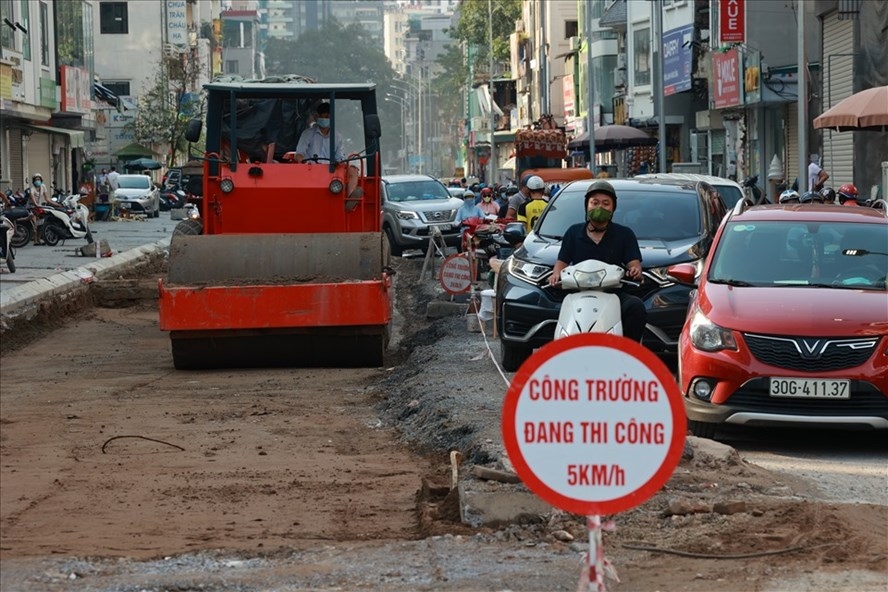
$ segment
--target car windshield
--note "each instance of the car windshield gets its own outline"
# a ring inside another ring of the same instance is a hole
[[[803,286],[885,290],[888,270],[888,225],[883,224],[824,222],[764,221],[752,223],[735,221],[728,224],[713,254],[708,278],[709,282],[756,286]]]
[[[118,188],[129,189],[146,189],[150,188],[150,178],[142,175],[138,175],[134,176],[118,176]]]
[[[702,233],[702,225],[699,198],[695,191],[658,190],[649,186],[642,190],[623,189],[618,191],[618,204],[613,217],[614,222],[631,228],[639,240],[673,241],[697,237]],[[561,240],[568,227],[583,220],[584,197],[587,183],[576,183],[564,188],[552,199],[536,229],[537,235]]]
[[[441,199],[448,199],[452,196],[441,183],[431,180],[416,180],[418,181],[391,182],[386,185],[386,193],[389,200],[393,202],[402,202],[426,200]]]

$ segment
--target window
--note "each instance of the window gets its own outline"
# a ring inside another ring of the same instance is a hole
[[[28,0],[21,0],[21,8],[20,23],[24,28],[30,32],[30,17],[29,4]],[[24,60],[31,60],[31,46],[30,41],[31,39],[29,35],[25,34],[22,41],[22,52]]]
[[[41,65],[48,67],[50,64],[49,28],[49,23],[48,6],[45,2],[41,2],[39,7],[40,15],[40,43]]]
[[[105,34],[128,34],[128,14],[126,2],[100,2],[100,33]]]
[[[634,84],[638,86],[651,85],[650,42],[650,28],[648,28],[639,29],[634,32]]]
[[[225,74],[239,74],[239,62],[236,60],[225,60]]]
[[[130,81],[125,81],[111,82],[103,81],[101,85],[109,90],[114,94],[119,97],[124,96],[130,96]]]
[[[565,38],[567,39],[578,36],[578,20],[566,20],[565,23]]]
[[[10,49],[15,49],[14,40],[14,30],[10,28],[4,23],[0,23],[0,46]],[[3,17],[11,21],[14,21],[13,4],[13,0],[0,0],[0,13],[2,13]]]

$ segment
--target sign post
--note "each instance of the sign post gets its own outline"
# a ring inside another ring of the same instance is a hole
[[[518,475],[531,491],[551,505],[573,513],[587,516],[590,530],[589,590],[604,591],[600,515],[624,511],[639,505],[651,497],[668,481],[680,459],[684,445],[686,422],[681,394],[671,373],[655,355],[638,343],[619,336],[592,333],[569,336],[549,343],[528,359],[515,375],[504,400],[502,426],[505,448]]]

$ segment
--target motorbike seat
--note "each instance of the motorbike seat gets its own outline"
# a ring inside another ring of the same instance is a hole
[[[3,210],[3,215],[9,219],[13,220],[30,217],[30,213],[28,209],[23,207],[14,207],[9,209]]]

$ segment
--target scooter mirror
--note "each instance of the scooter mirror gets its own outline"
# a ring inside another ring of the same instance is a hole
[[[526,228],[524,223],[520,222],[506,224],[501,234],[508,244],[514,246],[524,241],[526,237]]]

